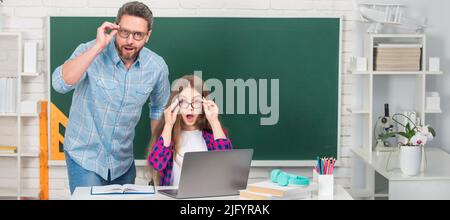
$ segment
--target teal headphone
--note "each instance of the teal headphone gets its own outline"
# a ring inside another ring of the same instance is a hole
[[[279,169],[275,169],[271,171],[271,175],[270,175],[272,182],[277,183],[281,186],[286,186],[290,184],[294,184],[299,185],[308,186],[310,182],[309,178],[302,176],[291,174],[284,172]]]

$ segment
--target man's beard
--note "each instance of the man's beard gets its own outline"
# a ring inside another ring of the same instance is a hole
[[[142,48],[139,49],[135,47],[126,45],[122,46],[119,49],[116,43],[116,48],[118,51],[120,58],[124,61],[134,61],[138,55],[140,51]],[[126,53],[127,51],[127,49],[125,48],[132,49],[133,52],[131,53]]]

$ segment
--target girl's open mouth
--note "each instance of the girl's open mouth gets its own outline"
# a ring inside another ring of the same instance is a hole
[[[189,122],[192,122],[194,118],[194,115],[192,114],[188,114],[187,113],[186,118]]]

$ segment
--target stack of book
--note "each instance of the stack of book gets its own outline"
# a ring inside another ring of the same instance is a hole
[[[240,199],[261,200],[304,200],[311,199],[312,195],[312,192],[316,191],[318,187],[316,183],[311,182],[309,186],[304,186],[291,184],[287,186],[281,186],[276,183],[274,183],[269,180],[250,184],[249,183],[246,190],[240,190]]]
[[[17,147],[15,146],[0,146],[0,154],[13,154],[17,153]]]
[[[374,49],[374,70],[379,71],[421,71],[421,66],[422,44],[377,44]]]
[[[16,105],[17,87],[16,78],[5,77],[1,77],[0,80],[0,113],[15,113],[16,111]]]

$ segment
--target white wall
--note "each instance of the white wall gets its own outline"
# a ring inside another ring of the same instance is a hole
[[[294,16],[323,15],[344,15],[343,31],[343,69],[345,69],[352,51],[352,9],[351,0],[226,0],[153,0],[143,2],[148,3],[155,16],[223,16],[254,15],[261,16],[290,15]],[[116,0],[80,0],[76,1],[62,0],[6,0],[0,8],[0,31],[19,31],[23,33],[25,40],[37,40],[39,44],[39,58],[38,69],[45,74],[37,78],[28,80],[24,87],[26,97],[37,100],[44,99],[48,100],[47,93],[49,86],[47,82],[51,70],[47,69],[48,61],[45,55],[48,48],[46,41],[47,34],[46,16],[51,15],[80,16],[115,16],[119,7],[126,1]],[[342,166],[336,170],[336,182],[346,187],[350,187],[351,177],[350,150],[351,140],[350,133],[351,119],[344,109],[351,105],[351,80],[345,73],[342,78],[342,108],[341,129],[342,133],[340,150]],[[65,199],[69,198],[66,168],[59,166],[51,166],[50,171],[50,199]],[[26,159],[31,161],[26,169],[25,175],[26,187],[34,186],[39,183],[38,158]],[[24,138],[24,142],[37,148],[39,142],[37,128],[38,120],[32,120],[27,123],[29,135]],[[253,168],[250,175],[253,181],[265,178],[272,167],[266,168]],[[310,168],[290,168],[285,171],[311,176]],[[6,169],[0,173],[0,188],[4,186],[3,180],[11,176]],[[144,183],[143,177],[143,170],[139,167],[137,183]],[[0,167],[6,166],[7,161],[0,158]]]

